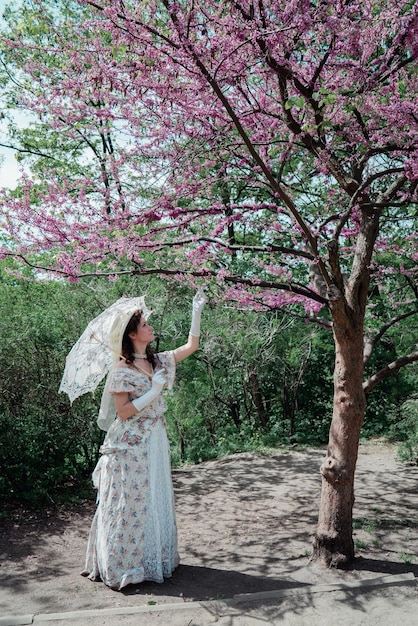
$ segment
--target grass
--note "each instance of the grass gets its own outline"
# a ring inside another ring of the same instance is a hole
[[[366,549],[368,547],[368,543],[360,539],[355,539],[355,546],[356,550]]]
[[[353,529],[360,529],[370,533],[376,532],[377,528],[376,522],[368,518],[355,518],[357,519],[353,519]]]
[[[399,553],[399,557],[403,563],[404,563],[409,565],[413,563],[415,556],[404,552]]]

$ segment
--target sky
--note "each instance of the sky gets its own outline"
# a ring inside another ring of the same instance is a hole
[[[1,159],[0,168],[0,187],[5,188],[15,188],[18,176],[18,163],[15,157],[15,154],[13,150],[4,148],[0,146],[0,155]],[[2,134],[0,130],[0,139],[1,141]]]
[[[16,184],[18,173],[18,163],[15,157],[14,151],[0,146],[0,187],[14,188]],[[0,119],[0,143],[5,143],[4,132],[5,126],[4,122]],[[2,16],[5,5],[10,4],[10,0],[0,0],[0,16]],[[14,7],[18,2],[18,0],[13,0]],[[0,96],[0,107],[1,105],[1,94]]]

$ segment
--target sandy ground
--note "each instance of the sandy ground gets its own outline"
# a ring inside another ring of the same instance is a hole
[[[326,570],[310,562],[312,535],[316,526],[321,482],[319,468],[325,452],[320,450],[295,450],[267,456],[245,453],[172,471],[175,490],[181,564],[172,577],[163,584],[145,583],[117,592],[79,576],[83,566],[88,531],[95,507],[94,498],[82,506],[11,518],[1,525],[0,617],[77,611],[161,606],[167,604],[212,600],[219,601],[236,595],[290,589],[298,586],[348,582],[411,573],[418,577],[418,467],[402,464],[396,458],[396,447],[377,442],[360,446],[356,478],[354,518],[357,559],[351,571]],[[393,594],[393,603],[399,595],[399,588],[385,589],[383,597]],[[414,600],[415,589],[409,588],[408,602]],[[399,624],[407,625],[400,607]],[[185,618],[182,624],[195,624]],[[174,618],[162,623],[175,624]],[[102,625],[117,623],[101,620]],[[273,623],[263,618],[263,623]]]

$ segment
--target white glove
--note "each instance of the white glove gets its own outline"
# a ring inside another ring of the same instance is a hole
[[[204,292],[202,287],[199,287],[197,292],[193,299],[192,315],[192,319],[190,331],[190,335],[197,337],[201,336],[200,335],[200,331],[201,313],[203,308],[207,301],[207,298]]]
[[[152,388],[147,392],[138,398],[134,399],[132,403],[138,412],[147,406],[154,400],[158,397],[167,381],[166,378],[164,369],[159,369],[154,373],[152,380]]]
[[[161,392],[164,386],[167,382],[166,375],[164,368],[160,368],[154,373],[151,383],[152,381],[152,387],[151,391],[153,391],[157,395]]]

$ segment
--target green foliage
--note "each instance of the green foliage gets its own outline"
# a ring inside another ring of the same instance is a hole
[[[399,447],[398,454],[399,458],[403,461],[413,462],[418,464],[418,398],[415,397],[408,400],[403,403],[396,412],[392,411],[392,427],[390,430],[390,434],[393,439],[401,442]]]
[[[85,494],[85,486],[97,461],[103,436],[96,424],[101,388],[95,394],[80,397],[71,407],[67,395],[58,393],[66,355],[89,321],[117,298],[144,292],[144,288],[132,277],[113,283],[96,281],[94,285],[86,281],[77,285],[62,281],[42,279],[27,268],[21,275],[22,269],[9,260],[0,262],[0,332],[1,342],[0,363],[2,374],[0,381],[0,498],[3,503],[19,501],[37,506]],[[164,310],[164,298],[168,297],[162,283],[154,285],[152,298],[158,309]],[[156,315],[155,321],[157,328],[161,323]]]
[[[378,281],[374,287],[368,304],[371,314],[368,320],[367,335],[371,340],[384,329],[365,369],[365,378],[383,369],[390,363],[394,363],[409,352],[416,341],[418,330],[417,299],[415,282],[403,272],[403,268],[410,266],[412,262],[407,253],[402,251],[401,240],[413,226],[406,219],[397,226],[400,250],[397,256],[384,252],[377,255],[376,259],[380,266],[389,272],[388,280],[389,288],[387,292],[380,289]],[[387,378],[374,390],[368,394],[365,420],[362,433],[364,437],[381,436],[389,436],[398,441],[404,440],[406,432],[402,431],[404,420],[402,406],[408,398],[414,397],[418,370],[417,363],[411,363],[409,366],[397,371]],[[401,292],[406,297],[404,302],[400,301]],[[402,324],[393,323],[403,318]]]
[[[24,277],[17,274],[15,265],[9,260],[0,263],[0,324],[2,376],[0,380],[0,497],[3,502],[22,502],[36,505],[84,494],[99,453],[104,434],[95,426],[101,392],[77,399],[71,407],[67,397],[58,393],[66,355],[89,321],[112,302],[123,295],[146,294],[147,302],[154,311],[151,320],[157,338],[154,349],[170,350],[185,341],[189,330],[192,291],[173,282],[122,276],[116,283],[85,282],[75,285],[56,280],[41,280],[27,269]],[[168,411],[166,415],[174,465],[199,462],[237,452],[300,445],[321,446],[327,442],[332,412],[333,345],[330,330],[315,329],[303,320],[276,312],[258,314],[219,306],[210,301],[204,312],[200,350],[177,366],[177,379],[173,391],[167,394]],[[411,368],[390,379],[370,393],[363,437],[386,435],[401,441],[400,457],[410,460],[418,457],[418,416],[417,401],[412,394],[416,384],[416,371]],[[378,348],[369,367],[371,372],[392,357],[393,344],[388,342]]]
[[[13,266],[3,262],[0,286],[0,333],[2,346],[0,364],[3,374],[0,383],[0,497],[5,501],[18,499],[38,504],[46,500],[54,501],[61,491],[69,489],[74,482],[87,475],[99,443],[97,435],[91,427],[91,417],[96,411],[93,400],[87,397],[79,406],[71,408],[65,398],[57,393],[66,352],[78,327],[74,323],[76,310],[88,312],[82,293],[57,281],[22,280],[13,274]]]
[[[312,330],[306,323],[278,313],[260,314],[224,309],[212,309],[205,315],[210,332],[203,332],[201,349],[197,355],[178,366],[178,378],[175,392],[169,399],[168,419],[174,462],[194,463],[236,452],[270,447],[285,446],[295,443],[317,445],[327,441],[332,408],[332,339],[329,332]]]
[[[374,391],[368,395],[364,424],[363,423],[362,436],[365,438],[386,436],[391,431],[393,422],[393,414],[398,412],[400,406],[405,399],[413,392],[414,388],[413,381],[410,377],[409,371],[405,370],[386,379],[383,384],[379,386],[376,394]],[[371,372],[377,371],[387,363],[396,359],[396,352],[394,348],[394,344],[388,337],[386,341],[377,347],[368,367],[366,371]]]

